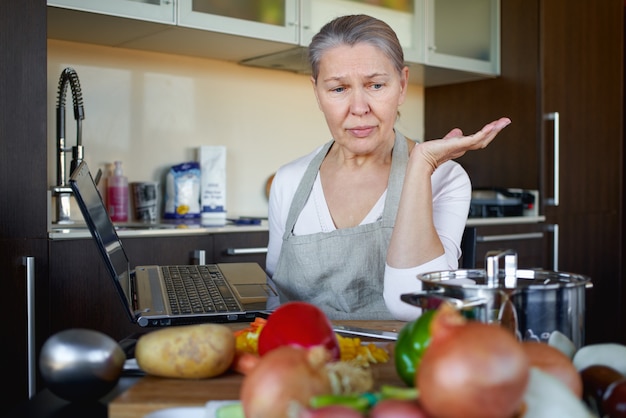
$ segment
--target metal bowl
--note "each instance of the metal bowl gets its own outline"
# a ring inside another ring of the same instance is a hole
[[[117,383],[122,372],[126,357],[124,352],[117,342],[105,334],[97,331],[86,329],[68,329],[53,335],[44,344],[41,351],[39,364],[41,373],[50,391],[62,398],[72,401],[90,401],[100,398],[112,390]]]

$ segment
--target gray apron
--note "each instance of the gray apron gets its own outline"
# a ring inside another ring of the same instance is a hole
[[[397,131],[392,155],[392,164],[382,218],[372,223],[332,231],[297,236],[293,235],[294,225],[310,194],[320,166],[332,144],[332,140],[326,144],[310,163],[297,189],[287,218],[281,251],[273,278],[279,294],[281,303],[292,300],[304,300],[321,308],[330,319],[394,319],[386,307],[383,297],[383,286],[386,257],[396,215],[408,159],[408,149],[405,138]]]

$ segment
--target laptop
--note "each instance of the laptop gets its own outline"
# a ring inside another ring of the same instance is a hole
[[[267,317],[270,312],[266,310],[267,297],[276,295],[275,290],[268,285],[265,272],[258,263],[219,263],[203,265],[162,266],[154,265],[138,266],[131,270],[129,260],[114,225],[109,216],[86,162],[82,161],[71,175],[70,184],[87,225],[98,247],[104,262],[132,322],[144,327],[157,327],[211,322],[216,323],[250,321],[259,316]],[[202,283],[209,283],[210,288],[182,302],[173,302],[176,295],[181,296],[191,286],[174,283],[181,275],[191,275],[194,282],[193,288],[200,287]]]

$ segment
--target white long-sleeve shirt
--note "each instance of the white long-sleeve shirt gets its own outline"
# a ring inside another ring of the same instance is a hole
[[[448,161],[437,168],[431,178],[432,183],[434,224],[445,249],[445,254],[426,263],[410,268],[395,268],[385,264],[383,296],[387,307],[395,319],[407,321],[414,319],[422,313],[420,309],[400,301],[400,295],[421,290],[421,283],[417,278],[418,274],[434,271],[453,270],[458,269],[458,260],[461,254],[460,243],[468,214],[471,197],[471,182],[465,170],[456,162]],[[311,153],[283,166],[277,171],[272,183],[269,204],[269,239],[266,263],[266,271],[271,280],[276,268],[281,249],[286,220],[296,190],[309,163],[322,147],[320,147]],[[331,231],[335,229],[331,215],[326,203],[318,173],[311,194],[294,227],[294,235],[300,235]],[[382,215],[386,192],[385,192],[360,224],[375,222]],[[275,308],[279,303],[277,298],[268,301],[268,308]]]

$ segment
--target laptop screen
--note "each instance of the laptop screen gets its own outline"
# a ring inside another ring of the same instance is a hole
[[[70,181],[70,185],[86,222],[101,252],[106,260],[107,268],[114,279],[119,290],[123,292],[129,315],[134,318],[129,260],[123,248],[114,226],[107,212],[101,196],[85,161],[83,161],[72,174]]]

